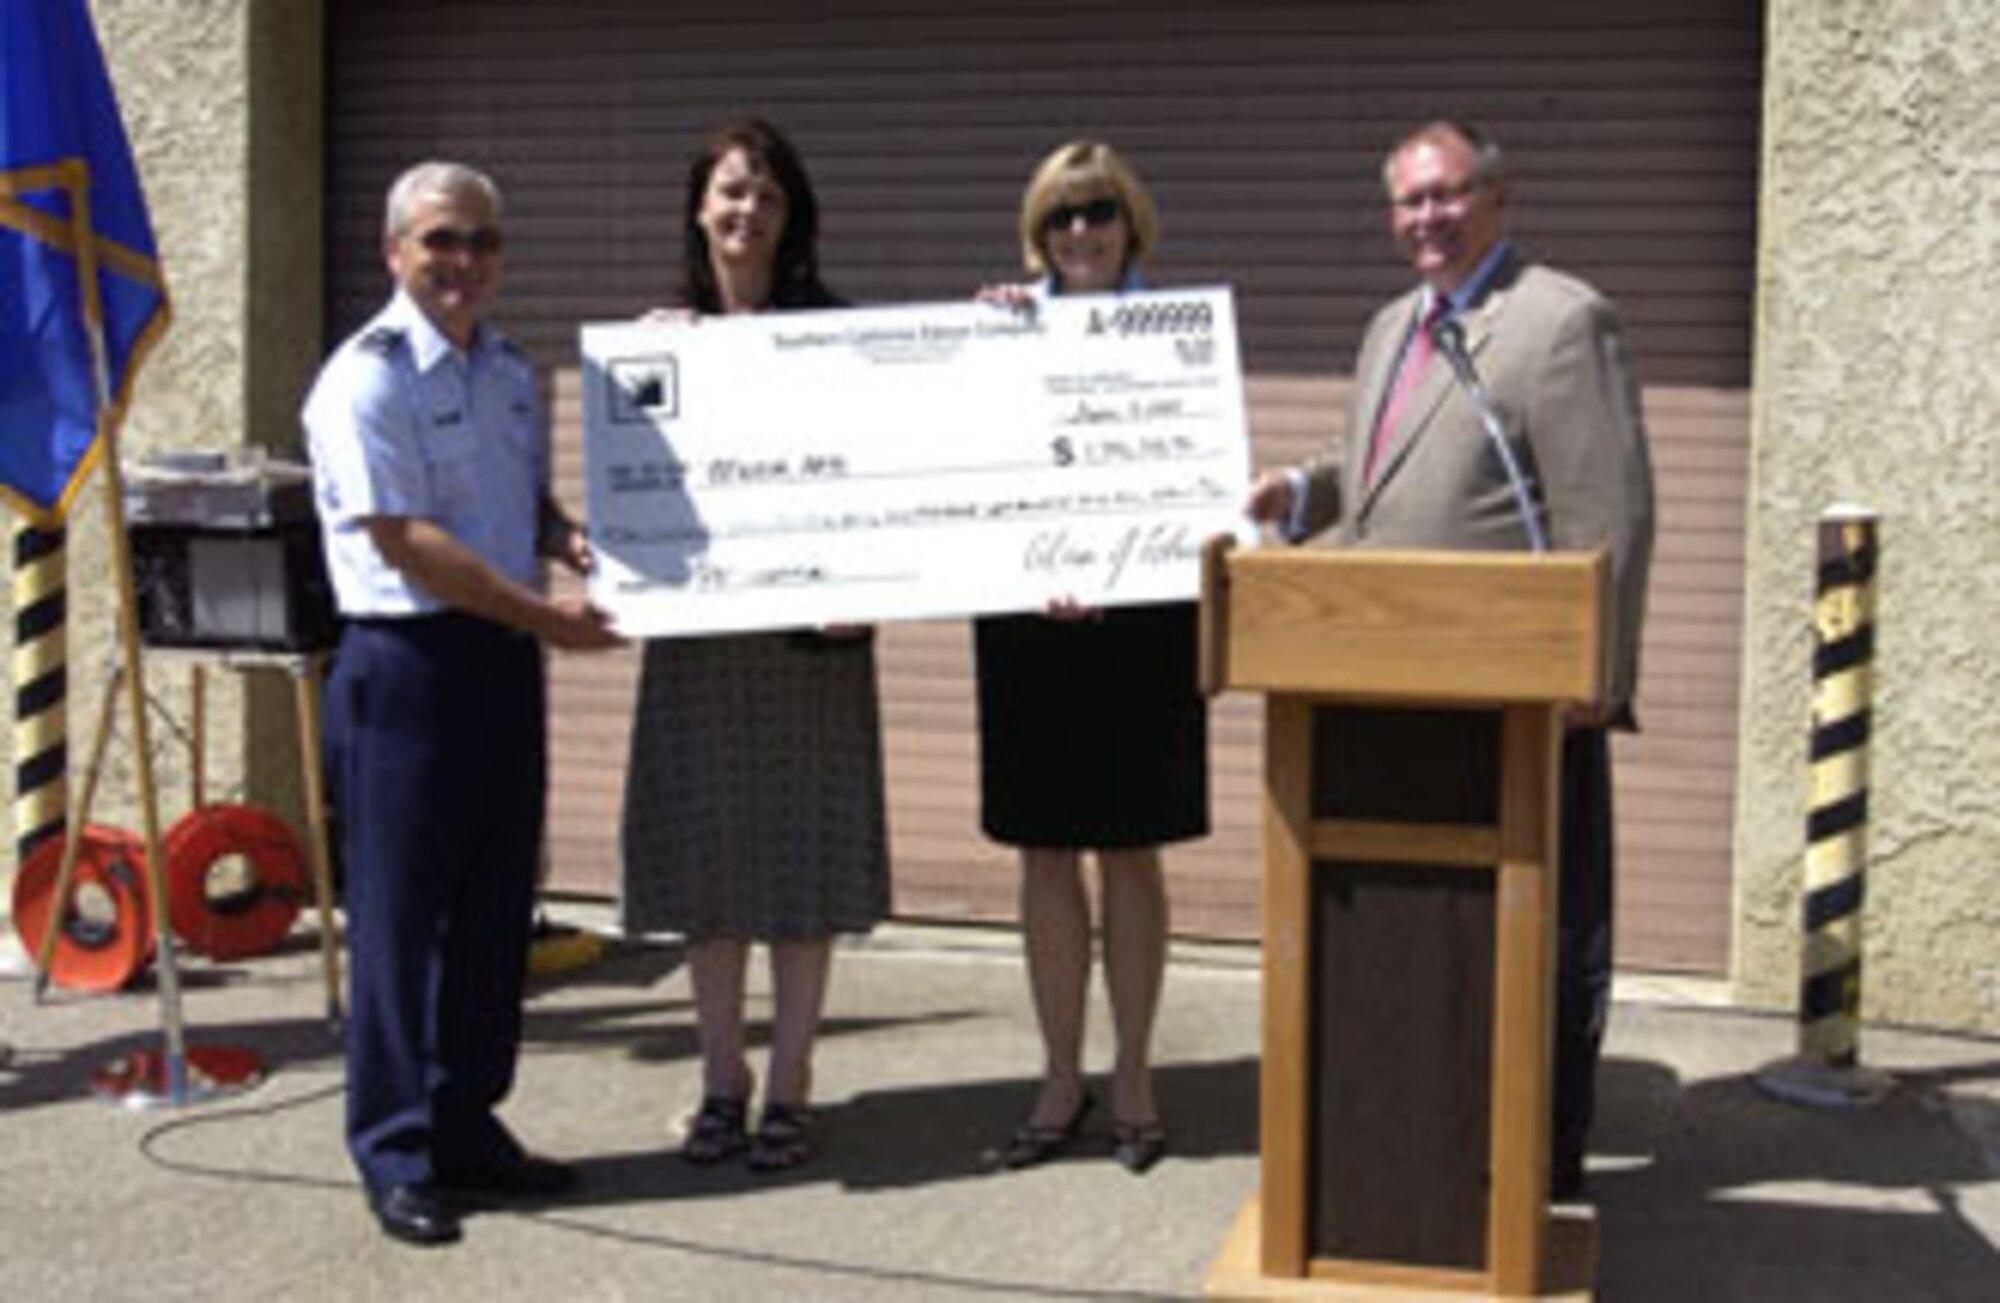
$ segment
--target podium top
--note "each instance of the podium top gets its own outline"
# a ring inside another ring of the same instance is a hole
[[[1608,682],[1610,567],[1602,553],[1505,553],[1215,548],[1209,555],[1204,580],[1204,687],[1350,699],[1457,705],[1597,703]]]

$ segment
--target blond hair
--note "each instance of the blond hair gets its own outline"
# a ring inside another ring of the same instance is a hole
[[[1049,214],[1070,197],[1083,192],[1110,189],[1120,204],[1130,233],[1129,263],[1140,262],[1151,254],[1159,239],[1159,223],[1154,200],[1135,172],[1110,145],[1097,141],[1076,139],[1055,149],[1037,166],[1024,193],[1020,210],[1019,229],[1024,267],[1031,276],[1049,274],[1046,222]]]

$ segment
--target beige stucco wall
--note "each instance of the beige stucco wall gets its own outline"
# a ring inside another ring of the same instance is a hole
[[[121,446],[125,460],[163,449],[223,449],[290,438],[298,396],[317,357],[320,318],[321,0],[94,0],[91,7],[141,175],[172,303],[174,321],[140,376]],[[298,791],[288,683],[275,674],[246,687],[243,675],[212,674],[208,703],[207,791],[209,798],[267,800],[294,814]],[[82,773],[113,648],[114,592],[102,479],[86,487],[71,522],[69,573],[69,746],[73,776]],[[186,667],[148,657],[149,686],[166,709],[152,720],[162,827],[189,807],[189,751],[174,730],[187,720]],[[139,828],[128,717],[122,711],[93,818]],[[13,825],[10,807],[0,863],[12,867]]]
[[[1766,99],[1743,730],[1736,839],[1737,923],[1734,976],[1744,998],[1788,1008],[1796,1005],[1814,518],[1840,500],[1873,507],[1882,514],[1868,892],[1864,915],[1864,1017],[2000,1030],[2000,732],[1994,714],[2000,662],[2000,369],[1992,361],[1991,305],[2000,288],[2000,30],[1988,0],[1772,0]]]

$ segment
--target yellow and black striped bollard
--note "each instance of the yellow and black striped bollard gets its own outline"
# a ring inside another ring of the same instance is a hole
[[[66,532],[61,526],[48,531],[22,520],[16,524],[13,541],[15,634],[12,664],[15,693],[14,753],[16,769],[15,826],[16,834],[16,870],[45,839],[63,834],[67,812],[66,631]],[[11,885],[0,899],[0,911],[11,911]]]
[[[1796,1103],[1849,1107],[1871,1104],[1888,1092],[1889,1077],[1859,1064],[1859,1028],[1862,986],[1862,911],[1865,889],[1878,533],[1876,514],[1864,508],[1838,507],[1825,512],[1819,524],[1807,843],[1804,861],[1802,962],[1797,1055],[1760,1073],[1759,1083],[1772,1094]]]

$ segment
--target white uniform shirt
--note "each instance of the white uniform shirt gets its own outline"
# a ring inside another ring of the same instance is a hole
[[[342,344],[322,369],[303,410],[327,562],[340,611],[348,616],[399,616],[441,611],[444,604],[384,561],[361,522],[372,517],[422,518],[435,524],[508,577],[533,588],[539,584],[535,552],[539,504],[548,483],[548,444],[529,363],[490,327],[482,326],[469,352],[456,349],[408,297],[399,292],[383,311]]]

